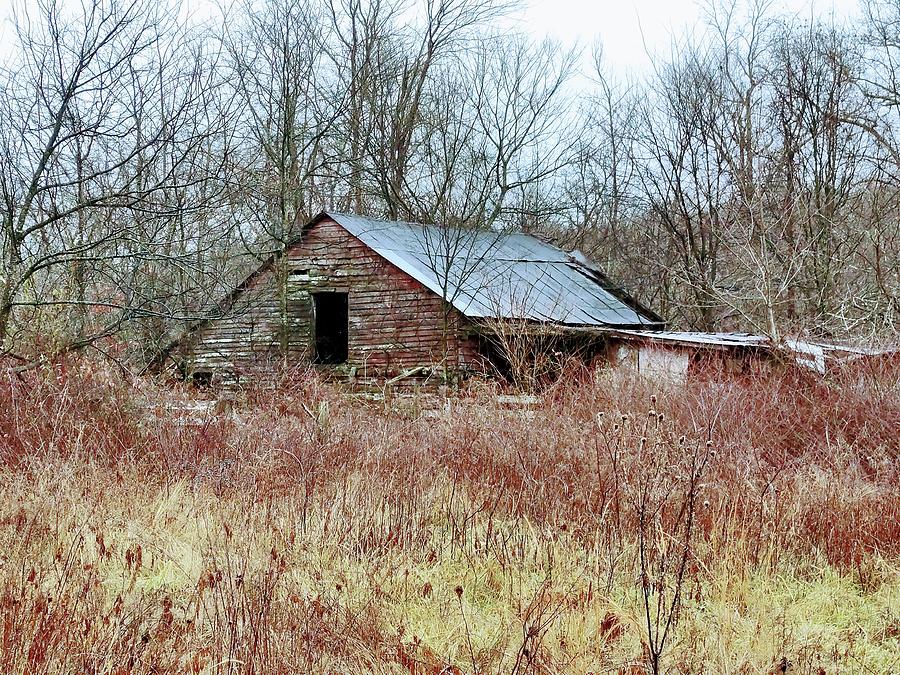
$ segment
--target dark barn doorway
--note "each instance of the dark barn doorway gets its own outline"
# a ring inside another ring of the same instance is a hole
[[[314,345],[315,349],[314,362],[321,364],[339,364],[345,362],[348,356],[348,294],[340,292],[322,292],[313,294],[314,328]]]

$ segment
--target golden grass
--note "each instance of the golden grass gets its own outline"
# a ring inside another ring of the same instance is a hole
[[[632,520],[613,527],[608,472],[594,418],[602,394],[587,384],[575,398],[548,399],[538,412],[500,410],[485,393],[429,416],[360,404],[324,387],[283,392],[282,405],[304,402],[315,415],[248,402],[235,420],[211,421],[199,428],[151,421],[112,391],[110,404],[135,421],[126,451],[104,455],[110,429],[89,413],[76,414],[51,397],[40,401],[56,424],[39,434],[26,424],[27,405],[19,401],[18,429],[35,433],[31,455],[7,460],[0,479],[0,670],[12,672],[647,672],[646,627]],[[763,449],[735,448],[722,440],[704,483],[682,603],[660,664],[663,672],[764,673],[787,658],[796,673],[897,672],[900,668],[900,542],[883,538],[879,547],[868,546],[871,521],[896,518],[900,496],[892,477],[860,469],[855,448],[838,439],[827,458],[777,465],[778,471],[762,469]],[[617,434],[626,461],[645,429],[629,421]],[[840,514],[851,514],[860,540],[835,549],[828,538],[850,531]],[[675,401],[657,402],[670,418],[659,438],[682,432]],[[873,461],[896,462],[895,449],[880,440],[864,449]],[[656,547],[675,547],[662,516],[650,534]],[[830,530],[812,515],[830,508]],[[617,405],[633,410],[623,391]],[[735,431],[735,445],[748,440]]]

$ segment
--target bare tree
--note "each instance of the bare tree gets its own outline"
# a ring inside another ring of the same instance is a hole
[[[862,88],[871,107],[869,113],[846,121],[859,125],[871,136],[880,152],[874,158],[877,164],[864,189],[869,196],[863,215],[868,246],[863,247],[865,264],[872,272],[879,301],[873,302],[875,316],[879,317],[890,327],[900,315],[900,215],[896,183],[900,167],[900,30],[900,3],[895,0],[868,0],[863,3],[864,21],[861,32],[865,49],[866,66],[861,79]]]
[[[714,56],[698,48],[688,47],[679,60],[660,70],[654,85],[657,96],[647,102],[641,117],[642,131],[638,151],[641,164],[640,179],[650,213],[666,232],[677,262],[677,274],[686,293],[680,300],[683,320],[698,328],[709,329],[720,319],[717,289],[722,285],[724,272],[720,266],[720,233],[723,228],[730,188],[726,157],[715,142],[713,128],[721,99],[721,82]]]
[[[537,231],[552,236],[562,248],[580,250],[622,284],[654,306],[665,303],[665,278],[669,267],[646,255],[648,248],[658,254],[664,250],[659,241],[647,242],[654,235],[642,220],[642,201],[639,188],[636,143],[640,133],[640,113],[644,89],[639,82],[613,77],[604,61],[600,45],[594,49],[594,90],[585,99],[580,114],[584,118],[569,164],[562,172],[563,181],[557,203],[562,229],[554,232],[550,218]]]
[[[411,40],[396,39],[393,49],[384,51],[386,75],[377,79],[373,88],[372,121],[377,133],[368,136],[368,153],[373,160],[371,175],[387,216],[393,219],[413,219],[417,211],[411,202],[419,176],[419,145],[430,126],[427,116],[430,110],[439,110],[447,104],[434,95],[443,90],[433,88],[432,83],[440,79],[439,74],[457,59],[459,51],[472,49],[481,41],[476,39],[477,32],[493,19],[510,10],[512,3],[501,0],[482,2],[475,0],[424,0],[421,4],[421,20]]]
[[[401,7],[400,2],[388,0],[329,0],[327,8],[329,39],[325,47],[336,78],[337,86],[343,97],[343,106],[329,139],[330,156],[328,201],[341,210],[361,214],[382,208],[377,197],[380,191],[371,187],[373,168],[372,149],[375,142],[372,137],[379,112],[385,105],[382,94],[390,82],[396,79],[397,55],[403,52],[398,24]]]
[[[501,275],[506,261],[494,261],[492,256],[506,226],[522,215],[522,202],[512,198],[559,172],[569,160],[572,142],[561,133],[566,120],[562,106],[562,90],[573,69],[574,53],[565,53],[549,42],[534,47],[521,38],[503,39],[498,37],[485,39],[478,48],[475,64],[477,83],[471,99],[458,96],[460,112],[436,116],[438,122],[427,129],[426,153],[417,166],[418,180],[407,203],[415,206],[414,216],[425,221],[439,215],[445,226],[422,229],[421,236],[429,267],[438,280],[445,309],[443,331],[447,345],[452,305],[459,297],[472,296],[487,283],[484,274]],[[442,80],[440,92],[465,91],[461,72],[458,80]]]
[[[287,0],[267,0],[262,4],[248,2],[226,33],[224,43],[228,54],[233,94],[241,105],[236,121],[241,171],[233,209],[245,215],[243,230],[251,254],[259,260],[275,253],[280,325],[279,338],[282,354],[288,358],[290,317],[287,283],[288,273],[286,250],[312,215],[324,206],[320,181],[326,173],[329,160],[327,137],[342,110],[342,97],[329,73],[323,32],[320,28],[327,14],[311,2],[295,2]]]
[[[644,204],[644,212],[631,214],[627,227],[619,226],[618,248],[653,252],[642,257],[658,270],[642,269],[640,257],[623,264],[639,271],[656,306],[684,325],[706,328],[751,328],[779,339],[786,333],[807,332],[835,334],[863,322],[882,322],[893,279],[882,271],[895,269],[881,253],[891,248],[889,232],[896,221],[874,221],[868,205],[877,202],[881,218],[887,217],[886,185],[879,186],[891,169],[890,132],[873,102],[874,83],[865,84],[871,56],[862,55],[847,32],[826,24],[803,25],[773,14],[767,2],[712,2],[707,5],[707,28],[702,42],[675,45],[672,58],[660,64],[649,87],[629,162],[641,180],[632,195]],[[606,84],[602,82],[594,113],[604,115]],[[889,79],[882,78],[879,91],[890,90]],[[878,43],[884,60],[884,32]]]
[[[323,176],[328,160],[325,140],[340,112],[342,101],[333,81],[329,81],[323,33],[320,27],[326,16],[314,3],[267,0],[262,4],[248,3],[238,17],[226,20],[229,26],[224,42],[229,58],[229,69],[233,95],[241,104],[236,124],[244,173],[241,177],[237,208],[243,209],[254,226],[251,234],[265,242],[282,246],[296,236],[298,228],[323,206],[323,199],[317,188],[316,179]]]
[[[0,344],[7,353],[16,351],[15,336],[29,321],[40,335],[43,319],[71,309],[72,327],[58,335],[53,350],[78,348],[116,331],[135,317],[170,315],[172,294],[155,295],[146,275],[159,274],[162,266],[183,270],[193,266],[205,243],[194,235],[176,250],[171,245],[171,223],[191,219],[215,194],[213,183],[222,161],[209,141],[218,128],[217,106],[210,98],[213,75],[201,44],[167,18],[173,9],[143,0],[120,3],[89,0],[69,14],[54,0],[44,0],[32,6],[18,5],[15,24],[18,50],[15,58],[0,71],[0,156],[0,242],[3,264],[0,270]]]
[[[569,87],[579,52],[497,31],[495,20],[516,7],[506,0],[247,0],[223,15],[217,40],[175,21],[179,7],[142,0],[82,0],[81,5],[44,0],[17,6],[14,56],[0,68],[0,339],[2,351],[29,360],[28,343],[51,351],[75,349],[127,328],[149,345],[180,320],[200,316],[242,268],[274,253],[280,262],[281,337],[286,352],[290,313],[285,252],[310,216],[324,207],[447,227],[421,229],[422,248],[442,291],[447,322],[462,290],[477,283],[501,233],[519,229],[555,237],[562,246],[582,248],[680,326],[706,329],[751,328],[777,338],[801,331],[835,335],[865,329],[891,331],[900,313],[900,190],[900,84],[900,2],[865,0],[863,21],[852,29],[778,16],[766,0],[709,0],[702,41],[678,43],[645,82],[620,82],[606,73],[597,48],[595,89],[587,96]]]

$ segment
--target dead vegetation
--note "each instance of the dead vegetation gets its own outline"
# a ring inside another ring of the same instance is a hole
[[[900,500],[897,430],[900,426],[897,374],[880,372],[846,384],[791,377],[659,392],[636,382],[582,375],[546,391],[526,412],[502,406],[492,385],[482,385],[438,405],[422,397],[378,403],[355,400],[303,372],[287,375],[275,391],[248,392],[228,411],[177,414],[195,395],[140,381],[128,383],[82,361],[68,361],[40,371],[4,376],[0,396],[0,667],[5,672],[541,672],[778,672],[786,663],[798,673],[897,671],[900,628]]]

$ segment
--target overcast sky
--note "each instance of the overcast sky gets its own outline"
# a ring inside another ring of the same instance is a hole
[[[697,26],[702,23],[704,3],[693,0],[531,0],[528,10],[522,15],[521,22],[531,32],[538,35],[548,35],[567,45],[576,41],[589,46],[598,37],[603,46],[604,57],[609,65],[617,70],[624,69],[639,71],[646,68],[650,62],[646,52],[666,52],[673,35],[678,37],[696,30]],[[771,9],[777,14],[788,14],[800,19],[819,18],[841,22],[858,15],[858,0],[773,0]]]
[[[579,42],[588,49],[598,38],[602,44],[607,65],[614,70],[639,72],[647,68],[649,61],[648,53],[666,52],[672,37],[692,33],[702,21],[704,3],[696,0],[527,0],[528,8],[515,16],[514,23],[537,37],[549,36],[567,45]],[[858,0],[772,0],[772,9],[777,13],[792,14],[801,19],[816,17],[842,22],[858,14]],[[13,0],[0,0],[0,16],[4,20],[0,32],[0,56],[8,49],[11,35],[7,23]],[[207,15],[213,0],[185,0],[185,9],[195,16]]]

